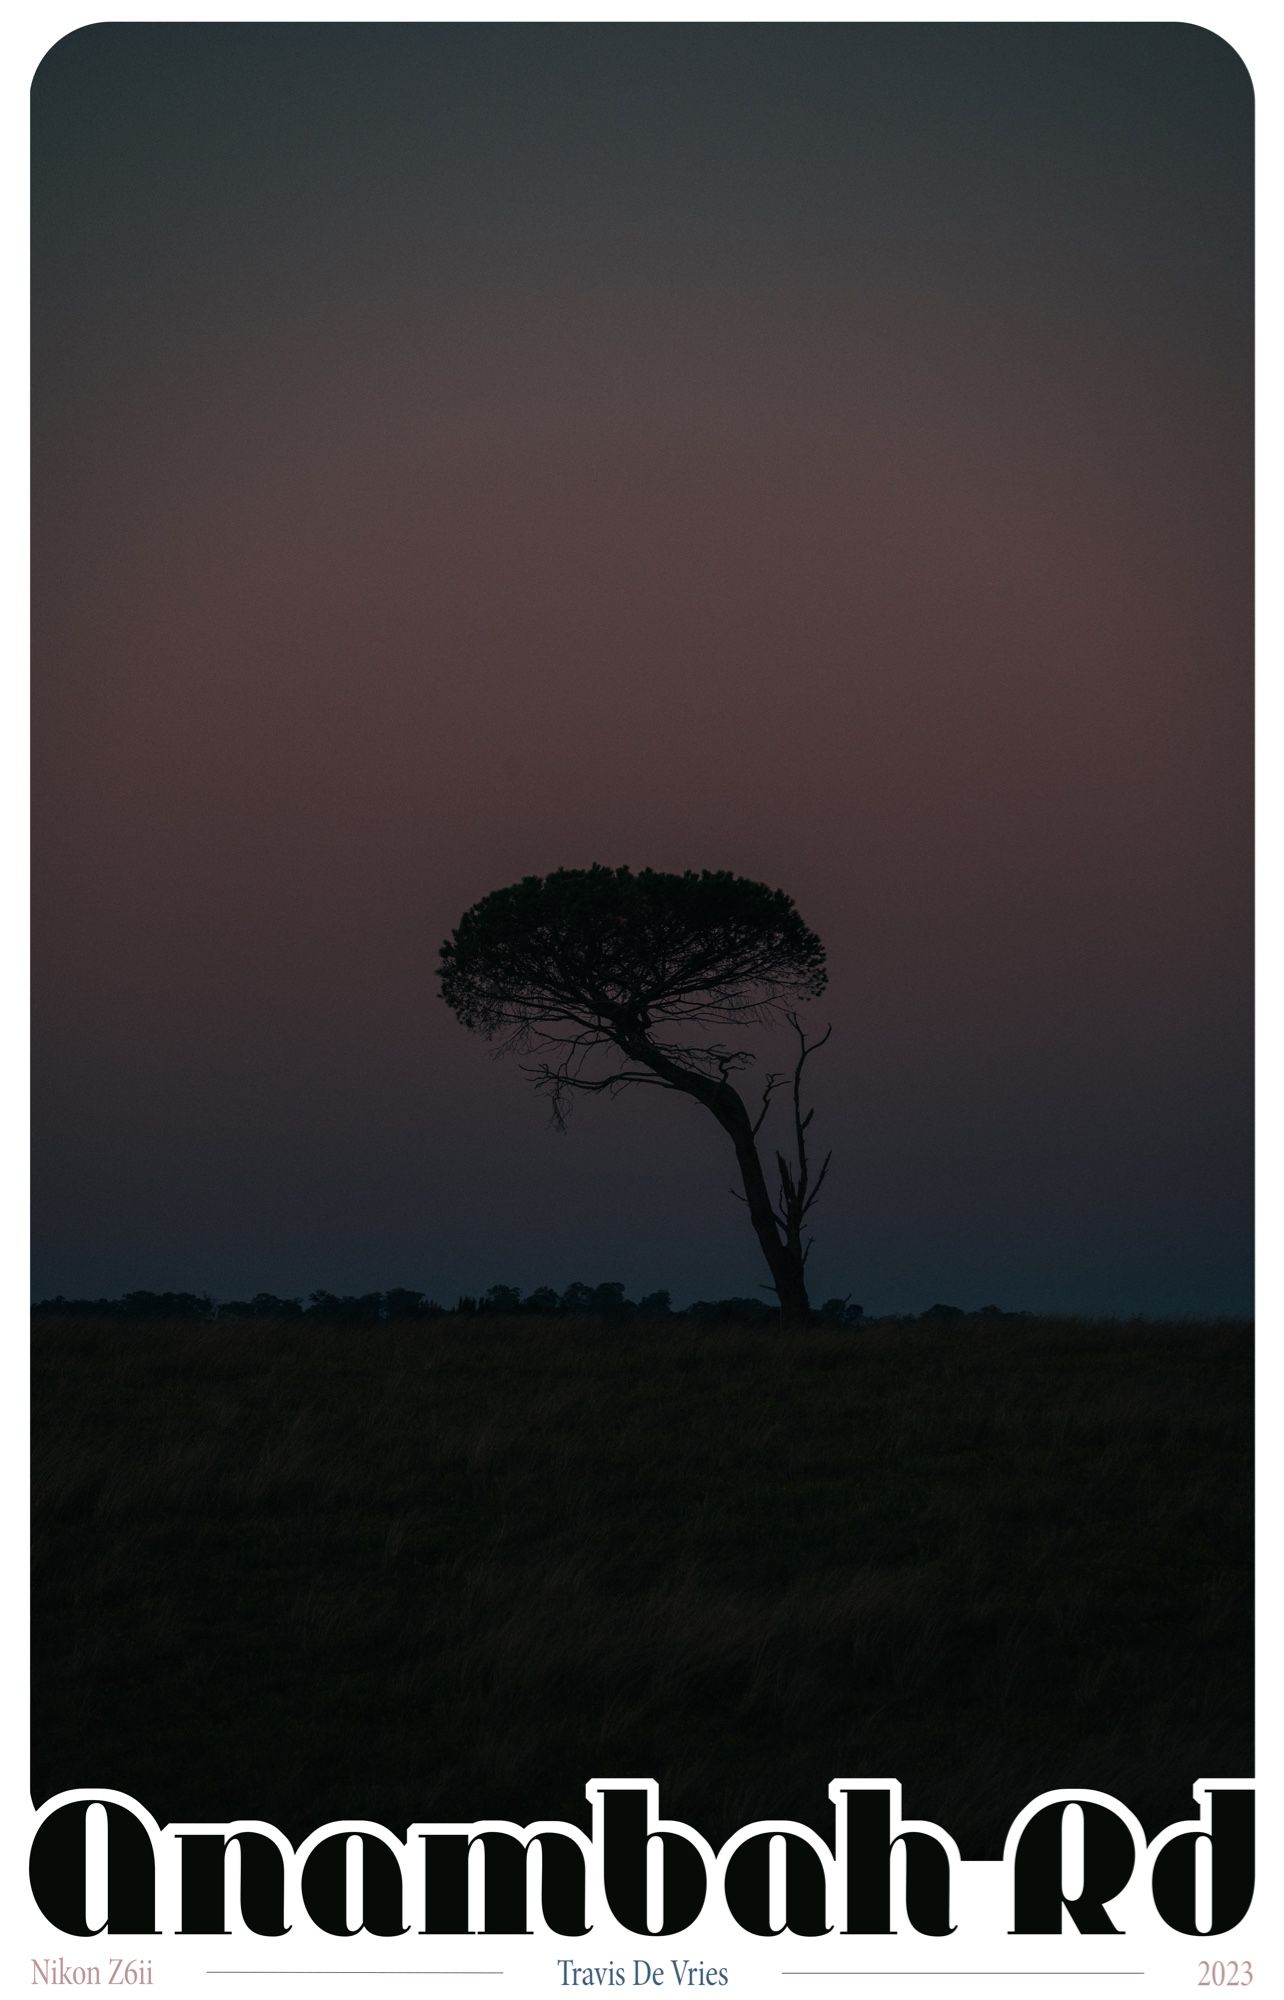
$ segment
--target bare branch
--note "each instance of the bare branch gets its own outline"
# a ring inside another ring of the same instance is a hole
[[[751,1129],[752,1136],[756,1137],[767,1115],[772,1095],[786,1080],[783,1073],[769,1072],[765,1080],[761,1108],[757,1118]]]
[[[803,1109],[801,1093],[803,1072],[808,1057],[827,1042],[832,1032],[832,1024],[816,1039],[809,1042],[799,1016],[791,1010],[785,1015],[797,1039],[798,1051],[791,1078],[796,1159],[791,1163],[779,1149],[775,1152],[778,1181],[775,1209],[785,1251],[795,1256],[800,1270],[805,1264],[809,1249],[802,1245],[802,1223],[819,1197],[833,1154],[827,1154],[813,1185],[807,1151],[806,1135],[814,1119],[814,1108]],[[768,1077],[761,1109],[752,1130],[755,1138],[766,1115],[773,1090],[786,1079],[772,1072]]]
[[[832,1150],[825,1158],[815,1184],[807,1198],[801,1212],[803,1216],[807,1214],[818,1198],[829,1168],[832,1157]]]
[[[550,1096],[552,1120],[557,1130],[565,1132],[570,1109],[569,1094],[575,1092],[615,1096],[620,1090],[638,1085],[672,1088],[663,1079],[646,1070],[620,1070],[597,1076],[583,1074],[581,1066],[597,1043],[581,1048],[572,1042],[565,1057],[557,1064],[542,1063],[521,1065],[523,1072],[533,1080],[536,1089]]]

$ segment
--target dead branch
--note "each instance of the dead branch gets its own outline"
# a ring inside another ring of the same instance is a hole
[[[767,1115],[772,1095],[786,1080],[785,1074],[772,1072],[767,1074],[764,1085],[761,1107],[757,1118],[752,1127],[752,1136],[756,1137]]]

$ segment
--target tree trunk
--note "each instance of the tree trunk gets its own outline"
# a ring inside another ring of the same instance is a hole
[[[809,1329],[811,1324],[811,1311],[802,1268],[800,1261],[794,1270],[776,1283],[781,1305],[781,1325],[783,1331],[789,1332]]]
[[[750,1217],[767,1263],[780,1304],[782,1331],[796,1331],[810,1327],[810,1309],[800,1247],[782,1240],[749,1119],[738,1093],[724,1085],[740,1111],[738,1119],[732,1111],[727,1119],[716,1113],[733,1139]]]
[[[711,1111],[732,1139],[752,1225],[766,1260],[779,1301],[782,1331],[792,1332],[810,1327],[810,1306],[805,1282],[802,1249],[794,1231],[782,1235],[765,1178],[749,1113],[740,1095],[728,1081],[698,1076],[674,1063],[643,1034],[617,1034],[617,1043],[632,1060],[642,1062],[667,1084],[695,1098]]]

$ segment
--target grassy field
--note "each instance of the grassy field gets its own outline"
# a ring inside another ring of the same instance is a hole
[[[899,1776],[908,1814],[940,1819],[970,1856],[996,1855],[1013,1813],[1042,1788],[1077,1783],[1113,1791],[1153,1830],[1187,1811],[1195,1777],[1251,1775],[1251,1331],[1243,1326],[1035,1321],[927,1329],[910,1323],[806,1336],[569,1321],[451,1319],[358,1331],[256,1324],[134,1327],[68,1320],[40,1324],[34,1341],[33,1797],[91,1783],[122,1788],[164,1820],[265,1817],[296,1838],[326,1819],[584,1818],[583,1784],[590,1776],[657,1776],[663,1808],[719,1840],[752,1818],[788,1816],[828,1829],[827,1782],[835,1776]]]

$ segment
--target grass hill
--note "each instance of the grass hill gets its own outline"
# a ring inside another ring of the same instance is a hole
[[[910,1815],[938,1819],[975,1858],[997,1854],[1011,1816],[1041,1789],[1075,1783],[1115,1792],[1154,1830],[1186,1812],[1195,1777],[1251,1775],[1251,1330],[1244,1325],[1022,1320],[890,1323],[783,1338],[772,1330],[581,1319],[449,1317],[352,1329],[298,1322],[126,1323],[44,1316],[34,1337],[33,1797],[92,1783],[128,1791],[162,1820],[265,1817],[297,1839],[326,1819],[584,1818],[583,1784],[590,1776],[656,1776],[663,1808],[719,1841],[752,1818],[793,1817],[829,1830],[825,1784],[835,1776],[899,1776]]]

